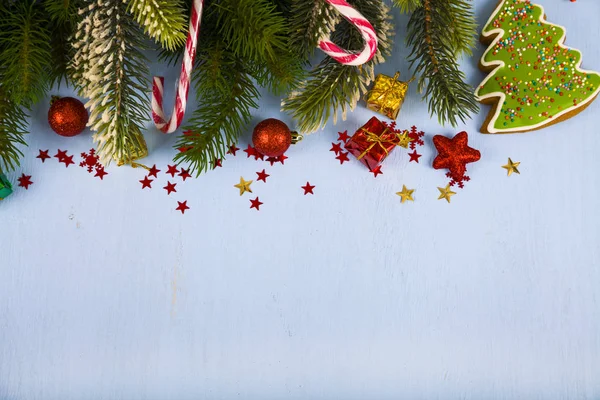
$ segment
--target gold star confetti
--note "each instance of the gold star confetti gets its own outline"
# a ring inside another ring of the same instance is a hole
[[[240,191],[240,196],[247,192],[252,193],[251,187],[250,187],[253,182],[254,181],[246,181],[242,178],[244,177],[240,177],[240,183],[236,185],[234,185],[234,187],[239,189]]]
[[[398,147],[399,146],[400,146],[404,148],[408,148],[409,145],[412,140],[409,136],[409,133],[406,129],[399,137]]]
[[[507,170],[507,176],[511,176],[513,172],[517,174],[520,174],[518,167],[520,164],[520,162],[514,162],[510,159],[512,158],[508,158],[508,164],[501,167]]]
[[[415,191],[415,189],[407,189],[405,185],[403,185],[403,188],[401,192],[397,192],[396,194],[401,197],[401,201],[402,205],[406,201],[414,201],[414,199],[412,195]]]
[[[450,186],[451,185],[448,185],[444,188],[437,187],[440,192],[441,193],[438,199],[439,200],[445,199],[449,204],[451,201],[451,196],[455,195],[456,193],[451,191]]]

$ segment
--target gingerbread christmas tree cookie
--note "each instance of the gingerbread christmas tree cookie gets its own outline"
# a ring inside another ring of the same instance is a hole
[[[563,46],[566,33],[565,28],[546,22],[542,6],[531,4],[530,0],[502,0],[485,26],[482,33],[482,42],[490,45],[480,60],[480,68],[489,74],[475,92],[480,102],[494,106],[480,130],[484,133],[512,133],[536,130],[563,121],[583,111],[600,93],[600,74],[580,69],[582,57],[579,51]]]

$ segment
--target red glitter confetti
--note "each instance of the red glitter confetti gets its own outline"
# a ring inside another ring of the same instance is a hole
[[[162,171],[158,169],[157,169],[156,165],[154,165],[149,169],[148,174],[148,176],[154,176],[152,177],[158,178],[158,173]]]
[[[184,147],[179,147],[178,150],[180,153],[183,153],[188,151],[194,148],[192,147],[194,146],[182,146]]]
[[[270,163],[271,167],[272,165],[273,167],[274,163],[278,162],[278,157],[269,157],[265,160]]]
[[[468,133],[463,131],[451,139],[437,134],[433,139],[434,144],[439,153],[437,157],[434,159],[433,166],[436,169],[447,169],[450,171],[448,176],[456,182],[461,182],[465,180],[466,164],[480,160],[481,155],[478,150],[468,147]]]
[[[250,209],[255,208],[257,211],[260,210],[260,206],[265,203],[263,203],[259,201],[259,197],[258,196],[255,200],[250,199],[251,204]]]
[[[222,159],[216,159],[214,162],[213,169],[216,169],[218,167],[222,167]]]
[[[58,148],[58,152],[54,157],[58,159],[59,162],[63,162],[62,161],[66,156],[67,158],[67,151],[63,151],[59,149]]]
[[[342,152],[335,158],[337,159],[341,162],[339,163],[342,164],[347,161],[349,161],[348,154],[348,152]]]
[[[277,161],[281,163],[283,166],[285,161],[285,160],[289,158],[290,157],[284,156],[286,155],[282,155],[278,157],[277,156]]]
[[[248,145],[247,149],[246,149],[243,151],[247,153],[247,158],[250,158],[251,156],[255,156],[256,152],[257,153],[255,149],[250,145]]]
[[[95,150],[93,148],[89,150],[89,153],[81,153],[82,162],[80,162],[79,166],[87,169],[88,173],[96,172],[100,169],[104,170],[104,166],[100,162],[99,158],[96,154]]]
[[[418,154],[416,150],[415,149],[412,153],[408,153],[408,154],[410,157],[410,158],[409,162],[416,161],[414,162],[419,163],[419,158],[423,155]]]
[[[151,178],[150,180],[148,176],[144,176],[146,177],[144,179],[139,181],[142,185],[142,189],[149,188],[151,188],[151,184],[153,181]]]
[[[254,154],[253,155],[255,159],[255,160],[259,160],[260,159],[261,161],[265,159],[264,158],[265,156],[261,153],[255,150]]]
[[[68,166],[70,165],[74,165],[75,163],[73,160],[73,155],[69,156],[65,156],[62,160],[59,160],[60,163],[64,163],[66,168],[70,167]]]
[[[109,174],[105,171],[104,167],[100,167],[102,168],[96,168],[96,174],[93,176],[95,177],[99,177],[102,181],[104,177],[105,176]]]
[[[175,177],[176,174],[180,172],[179,171],[176,165],[168,165],[168,170],[166,173],[166,174],[170,174],[173,177]]]
[[[178,207],[176,209],[177,211],[181,211],[182,214],[185,214],[185,211],[190,209],[189,205],[188,207],[187,204],[187,200],[183,202],[176,202],[178,203]]]
[[[330,151],[335,153],[337,155],[343,151],[340,143],[332,143],[332,149],[331,147]]]
[[[305,186],[302,186],[302,188],[304,191],[304,195],[311,194],[313,194],[314,196],[313,189],[317,186],[311,185],[308,181]]]
[[[257,181],[261,181],[261,180],[266,183],[266,180],[270,175],[265,172],[265,169],[264,169],[260,172],[256,172],[256,173],[258,176]]]
[[[375,178],[379,175],[384,173],[381,170],[381,166],[378,166],[374,169],[369,171],[372,173],[373,173]]]
[[[230,155],[236,156],[237,151],[241,150],[235,146],[237,145],[234,144],[230,146],[228,151],[227,154],[232,154]]]
[[[31,180],[31,176],[30,176],[23,174],[22,175],[18,180],[19,184],[17,185],[20,187],[26,188],[24,189],[28,190],[29,186],[33,184],[33,183]]]
[[[167,194],[169,195],[174,192],[177,192],[176,187],[177,183],[172,184],[169,180],[166,187],[162,188],[164,189],[168,192]]]
[[[411,140],[410,145],[409,145],[411,150],[415,150],[417,145],[422,146],[424,146],[424,142],[422,138],[425,136],[425,133],[421,131],[417,131],[417,127],[416,126],[412,126],[410,131],[408,135]]]
[[[44,151],[40,150],[39,149],[39,154],[36,158],[40,159],[43,162],[41,163],[45,163],[45,160],[51,158],[48,153],[49,153],[49,150]]]
[[[182,168],[180,173],[179,176],[182,177],[183,181],[184,181],[188,178],[189,178],[193,177],[189,174],[189,169],[184,169]]]

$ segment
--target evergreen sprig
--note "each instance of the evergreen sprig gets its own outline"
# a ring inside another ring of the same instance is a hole
[[[183,0],[128,0],[129,5],[129,9],[134,15],[138,23],[143,27],[145,32],[152,38],[161,44],[162,47],[171,50],[177,49],[183,46],[187,37],[187,13]]]
[[[420,75],[418,86],[420,91],[424,91],[424,98],[428,100],[428,106],[430,114],[437,114],[440,124],[449,123],[455,127],[460,119],[463,123],[470,117],[471,113],[477,112],[478,107],[472,87],[465,82],[465,74],[460,70],[457,58],[462,53],[469,53],[474,43],[476,25],[470,4],[464,0],[422,0],[422,5],[413,12],[408,25],[407,43],[411,50],[409,61],[416,74]]]
[[[121,0],[94,0],[85,10],[75,36],[73,46],[76,52],[71,63],[71,76],[81,96],[89,98],[87,105],[90,111],[89,125],[95,132],[94,139],[98,145],[97,151],[103,162],[108,163],[113,160],[121,164],[129,164],[147,151],[141,130],[150,108],[148,93],[149,72],[147,59],[143,56],[142,51],[145,47],[143,33],[126,9],[127,5]]]
[[[323,0],[305,1],[307,0],[291,0],[289,16],[290,24],[290,33],[289,41],[292,51],[300,56],[304,60],[308,60],[315,53],[318,43],[324,32],[332,31],[340,19],[339,14],[335,13],[331,7]]]
[[[355,108],[360,98],[366,91],[368,86],[374,77],[374,67],[385,60],[391,51],[391,38],[393,34],[393,27],[390,21],[390,9],[382,2],[375,2],[367,0],[356,0],[353,4],[373,25],[378,34],[379,44],[378,52],[374,58],[360,68],[342,65],[328,57],[315,67],[305,81],[284,100],[282,107],[284,111],[290,112],[297,122],[299,130],[304,133],[314,132],[323,127],[332,115],[335,124],[340,111],[344,120],[348,111]],[[362,37],[358,31],[346,21],[342,20],[335,28],[333,40],[350,50],[363,48],[364,44]],[[307,34],[307,38],[314,37],[317,33]]]
[[[19,161],[23,154],[18,146],[27,146],[24,137],[26,134],[26,116],[22,107],[10,100],[1,86],[0,88],[0,173],[12,170],[19,165]]]
[[[0,86],[5,88],[4,95],[8,97],[12,103],[25,107],[29,107],[44,97],[47,93],[49,86],[49,72],[51,61],[50,33],[48,29],[48,21],[35,0],[22,0],[7,6],[2,7],[0,19]]]
[[[406,13],[407,12],[411,12],[415,10],[422,5],[422,0],[393,0],[394,5],[399,8],[402,12]]]

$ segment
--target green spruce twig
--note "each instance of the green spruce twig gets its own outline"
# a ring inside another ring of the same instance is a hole
[[[187,22],[188,18],[184,1],[180,0],[128,0],[129,6],[129,10],[135,17],[137,21],[143,28],[146,33],[153,39],[160,43],[163,48],[171,50],[181,48],[185,43],[187,36]]]

